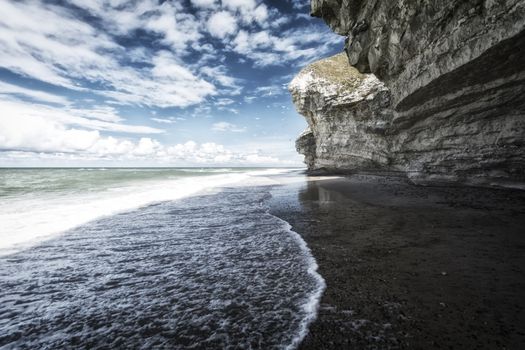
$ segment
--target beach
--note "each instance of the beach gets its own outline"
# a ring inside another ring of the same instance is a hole
[[[41,179],[42,170],[4,169],[2,182],[4,250],[0,250],[0,349],[94,348],[136,348],[183,349],[187,348],[276,349],[522,349],[525,340],[522,290],[525,286],[525,193],[507,190],[412,186],[400,178],[365,176],[307,176],[298,169],[63,169],[47,170]],[[23,245],[11,243],[25,238]]]
[[[318,315],[299,349],[385,349],[389,348],[438,349],[523,349],[525,345],[525,300],[522,295],[525,285],[525,192],[491,189],[443,187],[421,187],[410,185],[402,179],[368,176],[348,177],[308,177],[305,182],[295,182],[274,188],[270,202],[271,213],[289,222],[307,243],[319,266],[319,271],[327,286],[321,300]]]

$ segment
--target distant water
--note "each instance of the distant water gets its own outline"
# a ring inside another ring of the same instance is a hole
[[[269,197],[269,186],[256,186],[264,176],[276,172],[271,170],[235,169],[60,169],[10,170],[2,169],[0,175],[0,241],[4,253],[0,257],[0,349],[102,348],[231,349],[294,349],[298,344],[314,314],[325,283],[316,272],[316,264],[301,238],[283,221],[267,212],[266,201]]]

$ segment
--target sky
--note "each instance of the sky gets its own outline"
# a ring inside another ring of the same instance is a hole
[[[286,86],[307,63],[341,52],[344,39],[330,31],[322,21],[309,16],[309,0],[137,0],[0,0],[0,167],[31,166],[302,166],[302,157],[295,152],[294,141],[307,124],[294,108]]]

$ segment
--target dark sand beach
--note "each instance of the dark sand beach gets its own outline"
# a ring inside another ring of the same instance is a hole
[[[271,202],[272,213],[289,222],[306,241],[319,265],[319,271],[326,281],[327,288],[322,298],[319,313],[300,349],[525,349],[525,192],[476,188],[416,187],[398,179],[364,176],[329,179],[310,177],[309,182],[284,185],[274,190]]]

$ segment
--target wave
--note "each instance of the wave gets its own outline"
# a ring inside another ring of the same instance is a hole
[[[293,350],[297,348],[308,333],[308,327],[317,317],[319,307],[321,298],[326,288],[326,283],[323,277],[318,272],[318,265],[309,248],[303,238],[296,232],[292,230],[292,226],[287,222],[278,217],[271,215],[282,222],[285,229],[296,241],[303,252],[306,261],[308,274],[316,281],[317,286],[305,299],[301,307],[304,314],[305,315],[300,322],[298,331],[291,341],[285,348],[287,350]]]
[[[268,170],[262,171],[224,173],[213,175],[187,176],[183,177],[177,176],[150,179],[146,178],[137,181],[107,184],[102,188],[88,186],[79,190],[69,189],[67,191],[46,193],[36,192],[4,199],[0,204],[0,255],[10,254],[33,245],[68,230],[98,218],[108,216],[138,208],[157,202],[174,200],[194,195],[205,190],[212,190],[224,186],[242,182],[244,184],[252,177],[260,175],[268,175],[283,171]],[[71,172],[71,177],[76,176]]]
[[[67,234],[16,254],[0,258],[3,272],[0,276],[0,289],[7,289],[21,298],[7,298],[0,308],[0,315],[16,309],[8,322],[0,323],[0,345],[15,348],[22,344],[32,349],[63,348],[80,341],[93,347],[137,348],[141,347],[175,348],[296,349],[307,333],[308,326],[315,318],[325,283],[317,271],[317,264],[305,242],[292,228],[289,223],[269,213],[268,200],[271,196],[271,187],[252,185],[266,182],[252,174],[244,174],[243,186],[228,186],[218,191],[174,201],[167,201],[99,219],[71,230]],[[37,289],[28,278],[27,273],[38,278]],[[92,324],[96,327],[74,327],[78,324]]]

